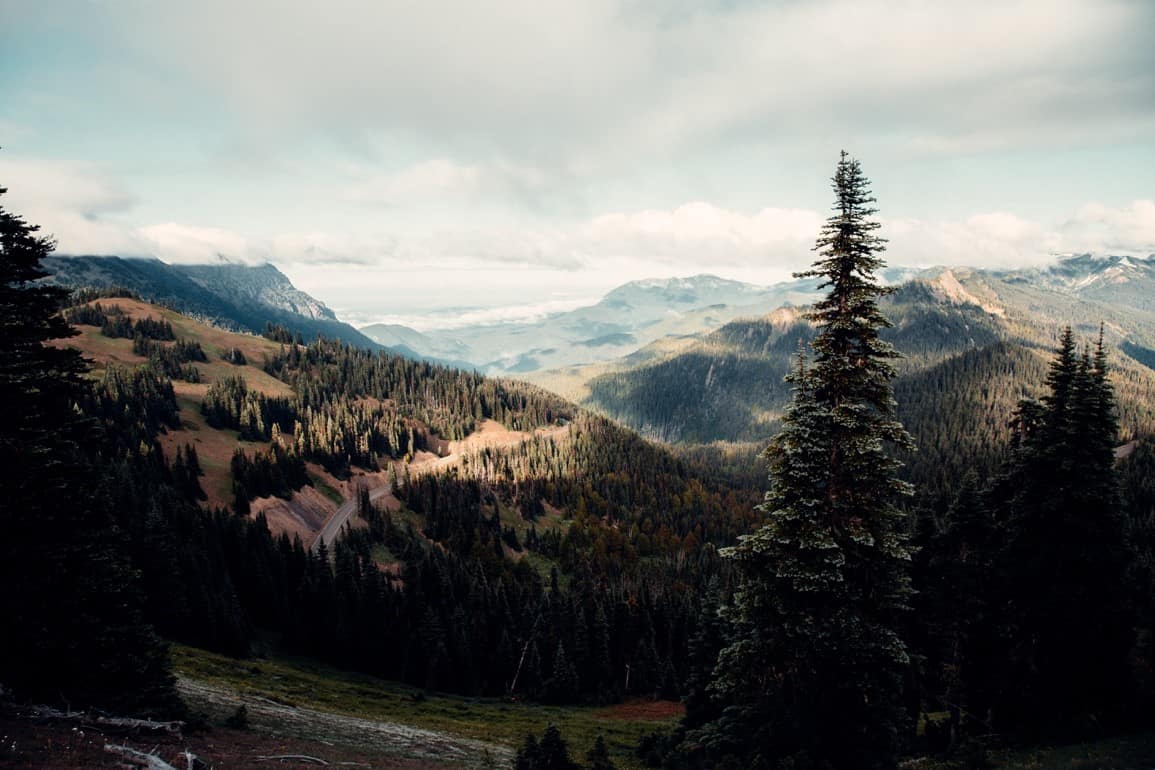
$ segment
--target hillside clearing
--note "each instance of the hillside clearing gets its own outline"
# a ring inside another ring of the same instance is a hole
[[[174,645],[172,655],[183,693],[194,709],[208,711],[215,718],[243,701],[254,715],[254,700],[261,712],[253,721],[256,728],[304,738],[311,738],[307,721],[300,718],[302,710],[373,722],[388,723],[401,732],[429,730],[441,736],[433,740],[442,751],[439,762],[453,759],[453,746],[487,744],[495,746],[494,753],[513,751],[529,732],[540,734],[549,723],[556,724],[568,740],[574,757],[583,756],[601,734],[619,769],[640,768],[633,752],[641,736],[656,730],[671,730],[682,713],[681,704],[655,702],[651,708],[638,702],[610,707],[555,707],[489,698],[471,698],[423,692],[419,689],[337,669],[311,661],[282,659],[239,660],[193,648]]]

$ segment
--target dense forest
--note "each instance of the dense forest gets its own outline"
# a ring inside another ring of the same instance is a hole
[[[667,453],[600,418],[566,410],[565,405],[534,391],[515,391],[477,377],[321,341],[270,359],[264,366],[294,386],[293,398],[273,398],[251,390],[236,375],[219,379],[206,392],[203,406],[208,423],[235,429],[241,437],[270,441],[267,452],[233,454],[235,511],[201,511],[196,456],[191,447],[165,459],[156,435],[179,425],[172,387],[152,364],[131,371],[111,364],[84,403],[84,413],[100,421],[109,444],[105,458],[115,479],[113,503],[131,564],[141,572],[148,618],[168,638],[235,654],[247,654],[258,635],[276,631],[284,648],[426,687],[470,694],[515,694],[559,702],[614,700],[625,693],[678,695],[687,644],[696,624],[696,587],[719,569],[711,544],[727,543],[750,524],[751,496],[691,473]],[[312,552],[287,537],[273,538],[262,517],[245,517],[251,497],[289,492],[309,482],[301,458],[367,465],[422,447],[422,422],[409,415],[421,415],[450,435],[492,415],[526,427],[561,419],[569,425],[565,441],[543,436],[506,451],[485,449],[469,457],[470,473],[398,479],[396,494],[406,505],[404,517],[362,506],[363,523],[328,551]],[[546,506],[571,511],[567,527],[547,523]],[[504,512],[527,524],[524,538],[501,520]]]

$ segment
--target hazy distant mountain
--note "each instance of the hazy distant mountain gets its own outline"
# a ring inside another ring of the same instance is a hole
[[[930,422],[920,428],[925,443],[934,444],[933,420],[957,419],[987,426],[986,439],[1002,430],[1016,401],[1042,382],[1038,375],[1063,325],[1071,324],[1084,342],[1093,339],[1104,322],[1119,391],[1124,432],[1155,429],[1155,259],[1080,255],[1046,268],[1005,271],[941,268],[920,271],[883,301],[883,310],[895,326],[883,334],[903,355],[897,387],[905,420]],[[580,389],[581,373],[567,372],[568,395],[583,397],[585,403],[652,437],[675,442],[762,441],[772,433],[790,390],[782,380],[799,340],[813,336],[813,329],[793,307],[756,318],[737,320],[672,351],[645,349],[627,359],[592,368]],[[532,378],[540,384],[555,385],[548,372]]]
[[[466,346],[453,340],[438,339],[400,324],[374,324],[358,330],[363,334],[379,344],[412,357],[425,358],[443,362],[456,362],[472,369],[476,365],[467,361],[466,357],[469,351]]]
[[[267,322],[281,324],[309,340],[319,334],[365,348],[378,348],[377,344],[349,325],[339,321],[324,303],[295,288],[286,276],[271,265],[250,266],[235,264],[200,265],[171,265],[152,258],[124,258],[113,256],[54,256],[44,260],[44,267],[51,273],[48,282],[75,287],[121,287],[130,289],[144,298],[229,329],[260,333]]]
[[[1132,307],[1155,311],[1155,254],[1145,258],[1121,256],[1082,254],[1061,259],[1056,265],[1043,269],[1028,271],[1017,271],[1005,274],[1008,280],[1021,280],[1056,292],[1071,294],[1077,298],[1119,303]]]
[[[420,354],[444,360],[467,361],[490,374],[526,374],[546,369],[614,360],[630,354],[655,341],[705,333],[741,316],[758,316],[782,305],[810,302],[814,296],[815,281],[794,281],[766,288],[705,274],[691,277],[634,281],[612,290],[596,304],[552,315],[535,322],[512,322],[421,332],[398,325],[380,324],[362,328],[362,332],[383,345],[402,345]]]

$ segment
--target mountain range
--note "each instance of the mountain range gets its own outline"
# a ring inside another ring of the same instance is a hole
[[[521,376],[545,383],[556,382],[555,372],[580,367],[597,372],[599,366],[622,361],[648,361],[660,357],[737,319],[761,317],[779,308],[806,305],[818,295],[815,280],[796,280],[764,287],[704,274],[690,277],[633,281],[613,289],[597,303],[533,321],[480,324],[461,328],[420,331],[397,324],[374,324],[359,329],[366,337],[394,350],[495,375]],[[958,306],[969,304],[990,310],[1010,306],[1012,313],[1031,314],[1030,305],[1052,317],[1064,317],[1067,308],[1061,299],[1108,303],[1141,311],[1155,309],[1151,258],[1083,254],[1065,257],[1050,267],[1003,271],[941,268],[919,269],[897,266],[882,271],[883,281],[896,286],[912,281],[931,282],[937,300]],[[1130,335],[1147,338],[1140,327]]]
[[[405,349],[420,356],[469,365],[490,375],[524,375],[532,372],[616,360],[658,340],[683,338],[710,331],[738,317],[761,315],[783,305],[810,302],[817,293],[814,280],[787,282],[766,288],[705,274],[693,277],[634,281],[615,288],[593,305],[555,314],[533,322],[512,322],[421,332],[396,324],[375,324],[359,330],[378,343],[394,349]]]
[[[910,460],[921,484],[951,486],[940,469],[964,467],[977,456],[998,462],[993,447],[1005,446],[1012,413],[1021,398],[1039,396],[1047,363],[1063,327],[1071,324],[1081,345],[1094,345],[1101,324],[1118,399],[1122,441],[1155,433],[1155,258],[1076,256],[1046,268],[1000,271],[934,267],[895,287],[881,307],[893,325],[883,336],[901,353],[895,385],[900,417],[920,442],[919,456]],[[791,390],[784,380],[800,343],[815,334],[800,308],[784,307],[764,316],[739,319],[673,347],[656,343],[614,363],[532,374],[530,378],[653,438],[672,443],[748,442],[756,450],[774,433]]]
[[[51,274],[45,282],[72,287],[117,288],[127,289],[147,300],[161,304],[228,330],[260,333],[267,323],[280,324],[309,340],[320,335],[375,350],[379,345],[336,317],[325,304],[293,286],[287,277],[271,264],[255,266],[225,262],[207,265],[175,265],[151,258],[125,258],[114,256],[53,256],[44,260],[44,267]]]

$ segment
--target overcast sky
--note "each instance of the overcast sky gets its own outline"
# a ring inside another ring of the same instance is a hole
[[[154,255],[166,261],[271,260],[303,288],[355,321],[502,306],[485,317],[566,307],[597,296],[623,280],[707,272],[762,283],[780,280],[811,261],[810,247],[831,202],[829,179],[841,148],[858,157],[874,185],[893,264],[1021,265],[1042,262],[1059,252],[1155,253],[1155,3],[1148,0],[926,0],[728,0],[316,1],[0,0],[0,186],[11,188],[1,204],[53,232],[63,253]]]

